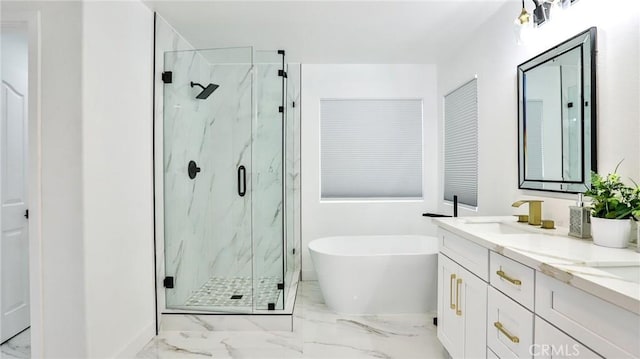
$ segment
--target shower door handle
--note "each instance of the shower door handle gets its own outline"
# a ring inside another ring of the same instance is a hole
[[[245,166],[242,165],[238,167],[238,192],[239,196],[243,197],[246,193],[246,170]]]

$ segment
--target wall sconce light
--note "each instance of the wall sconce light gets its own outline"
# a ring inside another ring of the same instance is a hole
[[[532,28],[540,26],[554,18],[558,17],[563,10],[579,0],[532,0],[534,7],[532,16],[526,9],[524,0],[522,0],[522,10],[514,22],[516,35],[518,44],[524,43],[531,35]]]
[[[551,19],[552,17],[578,0],[532,0],[534,5],[533,16],[533,22],[536,27],[540,26]],[[525,7],[524,0],[522,2],[522,10],[517,19],[522,26],[529,22],[530,16]]]

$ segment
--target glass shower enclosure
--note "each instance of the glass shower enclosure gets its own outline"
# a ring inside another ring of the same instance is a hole
[[[290,150],[293,122],[288,116],[288,108],[295,105],[286,100],[288,79],[283,51],[256,51],[250,47],[165,52],[163,74],[163,157],[164,286],[166,310],[194,312],[248,313],[264,310],[282,310],[285,306],[287,268],[292,269],[293,256],[291,222],[291,182],[286,175],[293,163]]]

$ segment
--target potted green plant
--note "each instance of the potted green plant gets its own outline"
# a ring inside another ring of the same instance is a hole
[[[627,247],[629,242],[631,229],[631,218],[639,214],[640,204],[640,189],[636,184],[635,188],[625,185],[621,180],[620,176],[616,173],[620,162],[613,172],[603,177],[593,171],[591,175],[591,188],[584,194],[592,198],[591,209],[591,228],[593,240],[595,244],[608,247],[621,248]]]

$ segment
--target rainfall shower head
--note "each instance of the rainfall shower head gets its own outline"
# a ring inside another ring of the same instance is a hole
[[[193,88],[195,86],[202,88],[202,91],[195,97],[198,99],[205,99],[209,97],[219,86],[220,85],[210,83],[205,87],[202,85],[198,83],[190,82],[190,86]]]

